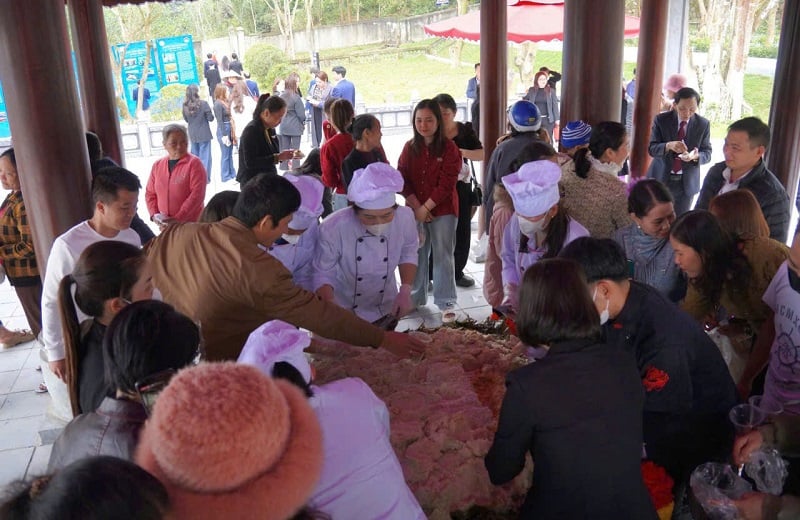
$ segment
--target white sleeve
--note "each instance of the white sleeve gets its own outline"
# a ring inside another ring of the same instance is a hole
[[[520,282],[517,265],[517,253],[518,245],[516,238],[520,233],[518,224],[516,222],[516,215],[512,215],[504,230],[502,248],[500,254],[502,265],[502,280],[503,286],[510,284],[519,286]]]
[[[413,212],[410,208],[404,207],[398,207],[396,217],[400,217],[403,219],[402,234],[403,245],[402,246],[399,264],[418,264],[419,234]]]
[[[57,361],[65,358],[65,349],[58,305],[58,291],[60,283],[64,276],[71,273],[74,268],[75,261],[65,243],[62,239],[56,239],[49,255],[44,282],[41,306],[42,314],[42,337],[45,347],[48,361]]]
[[[313,262],[313,281],[314,291],[325,285],[329,285],[335,288],[335,283],[338,272],[338,267],[341,257],[341,243],[339,230],[332,226],[329,220],[327,227],[325,221],[321,226],[319,230],[319,240],[317,244],[316,253]],[[344,225],[343,221],[339,220],[336,225]]]

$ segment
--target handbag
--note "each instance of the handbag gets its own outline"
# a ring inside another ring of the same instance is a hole
[[[470,202],[471,206],[476,207],[480,207],[483,203],[483,196],[482,189],[476,178],[473,162],[470,160],[470,167],[471,171],[470,180],[471,187]]]

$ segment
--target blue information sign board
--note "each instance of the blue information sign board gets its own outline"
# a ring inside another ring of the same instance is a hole
[[[176,37],[162,38],[156,40],[157,56],[162,86],[173,84],[181,84],[188,85],[194,83],[199,85],[198,74],[191,35],[184,35]]]
[[[7,138],[11,136],[10,130],[6,108],[6,104],[4,94],[2,89],[2,85],[0,85],[0,138]]]
[[[150,93],[150,105],[158,99],[160,89],[167,85],[199,83],[192,38],[190,34],[172,37],[155,39],[155,45],[151,47],[150,62],[145,87]],[[146,53],[146,45],[144,41],[139,41],[126,44],[118,44],[112,47],[112,53],[115,60],[121,64],[121,80],[130,114],[135,114],[136,106],[133,96],[143,72]]]

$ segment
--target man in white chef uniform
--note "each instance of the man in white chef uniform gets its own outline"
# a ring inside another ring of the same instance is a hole
[[[402,174],[387,164],[378,162],[356,171],[349,186],[347,196],[352,206],[339,210],[328,216],[320,226],[318,249],[313,263],[316,292],[322,299],[333,300],[342,307],[350,309],[363,319],[373,322],[390,314],[398,318],[414,310],[410,294],[416,270],[419,239],[413,211],[406,207],[398,207],[394,196],[403,188]],[[399,271],[401,284],[398,292],[395,269]]]
[[[310,176],[286,175],[285,178],[291,182],[300,193],[301,197],[301,205],[295,213],[288,225],[288,232],[282,236],[266,249],[268,253],[281,262],[292,274],[295,284],[309,291],[313,291],[313,268],[312,263],[316,250],[319,234],[319,218],[323,211],[322,199],[324,190],[323,184],[318,180]]]

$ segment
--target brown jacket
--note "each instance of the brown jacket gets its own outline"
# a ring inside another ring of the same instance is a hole
[[[146,411],[140,403],[106,397],[95,412],[81,414],[70,422],[53,445],[48,467],[48,472],[56,471],[78,460],[92,456],[105,455],[112,456],[132,461],[140,432],[147,418]]]
[[[0,207],[0,256],[10,282],[12,286],[28,286],[40,284],[41,280],[33,247],[33,239],[21,191],[12,191],[6,198]]]
[[[209,360],[236,360],[249,334],[266,321],[277,319],[305,328],[322,336],[356,345],[378,346],[383,341],[383,331],[333,303],[325,302],[293,283],[291,273],[277,260],[258,247],[257,239],[250,229],[233,216],[216,223],[190,223],[173,225],[148,244],[147,251],[154,273],[154,281],[166,301],[183,313],[200,322],[202,336],[205,342],[205,357]]]

